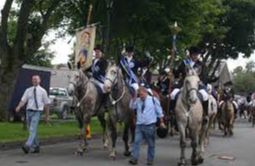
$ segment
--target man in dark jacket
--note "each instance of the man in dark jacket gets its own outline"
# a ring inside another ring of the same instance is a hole
[[[186,76],[186,68],[193,68],[197,73],[200,78],[201,82],[201,83],[199,86],[199,93],[201,94],[202,98],[202,104],[204,112],[204,121],[207,122],[208,120],[208,99],[209,99],[205,84],[202,83],[207,83],[207,80],[205,75],[203,72],[203,64],[199,59],[199,55],[201,54],[201,50],[199,48],[195,47],[190,47],[189,52],[189,56],[184,60],[182,62],[174,72],[175,78],[179,80],[179,83],[182,87],[183,83],[183,82]],[[179,88],[175,88],[172,92],[170,96],[171,98],[171,109],[174,109],[176,102],[176,96],[179,92],[180,90]]]
[[[94,49],[95,54],[95,58],[93,59],[91,67],[86,70],[86,72],[91,72],[96,84],[99,86],[103,93],[105,93],[105,91],[103,87],[104,86],[104,82],[106,73],[106,70],[108,66],[108,62],[107,61],[104,57],[103,51],[100,45],[97,45]]]
[[[147,59],[144,61],[138,61],[138,60],[134,58],[134,47],[132,46],[128,46],[125,51],[126,51],[120,58],[120,65],[123,71],[126,83],[128,84],[129,88],[131,91],[132,96],[134,97],[137,95],[137,91],[139,87],[139,80],[137,76],[137,73],[139,68],[142,69],[148,65],[149,61],[147,61]]]

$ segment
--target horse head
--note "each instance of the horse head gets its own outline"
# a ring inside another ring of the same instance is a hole
[[[88,81],[88,78],[84,73],[82,70],[77,70],[79,71],[76,71],[70,76],[69,85],[67,89],[69,94],[69,95],[73,95],[75,91],[75,90],[80,89],[84,87],[84,83],[85,85]]]
[[[106,75],[104,84],[104,88],[106,92],[110,92],[112,90],[113,86],[117,85],[118,80],[121,72],[120,71],[119,67],[115,64],[114,64],[110,66],[109,66],[106,72]]]
[[[195,70],[191,68],[188,71],[187,69],[187,74],[184,80],[183,89],[184,96],[186,101],[187,101],[193,104],[197,102],[198,98],[198,89],[200,80]]]

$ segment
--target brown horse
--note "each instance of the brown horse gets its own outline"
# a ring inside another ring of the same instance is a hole
[[[249,105],[248,109],[250,114],[250,119],[252,123],[252,127],[254,127],[255,125],[255,102],[253,99]]]
[[[232,136],[233,134],[233,127],[235,118],[234,111],[234,107],[232,102],[231,99],[227,99],[229,100],[225,100],[222,104],[221,109],[221,122],[223,123],[224,131],[224,136],[228,136],[226,135]]]

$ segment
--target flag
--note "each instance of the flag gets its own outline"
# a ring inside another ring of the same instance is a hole
[[[76,38],[75,55],[75,64],[79,64],[79,65],[82,70],[86,70],[87,69],[92,65],[93,55],[93,51],[95,43],[96,33],[96,26],[89,26],[82,30],[77,32],[76,34]]]

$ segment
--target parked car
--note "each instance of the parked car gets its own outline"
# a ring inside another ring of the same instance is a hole
[[[56,113],[59,118],[62,119],[67,119],[69,113],[70,114],[72,111],[73,101],[73,97],[69,95],[66,88],[55,87],[51,87],[50,90],[49,97],[51,101],[50,108],[50,112],[52,113]]]

